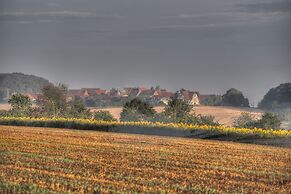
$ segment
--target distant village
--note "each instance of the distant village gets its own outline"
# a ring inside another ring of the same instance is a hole
[[[139,98],[148,103],[154,106],[163,105],[167,105],[168,101],[175,93],[166,89],[162,89],[158,87],[144,88],[146,87],[125,87],[127,88],[119,89],[113,88],[109,90],[98,88],[89,88],[73,89],[69,89],[67,93],[67,101],[80,100],[84,101],[85,105],[88,107],[98,107],[117,106],[121,106],[127,101],[135,98]],[[183,99],[192,105],[201,105],[207,99],[217,95],[203,95],[196,91],[193,91],[182,89],[178,91],[179,98]],[[30,93],[23,93],[30,98],[32,102],[36,102],[40,94]]]

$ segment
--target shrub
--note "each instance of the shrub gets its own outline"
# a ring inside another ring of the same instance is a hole
[[[13,116],[10,110],[0,110],[0,117],[8,117]]]
[[[18,117],[29,116],[31,108],[32,108],[32,104],[28,96],[23,95],[23,94],[18,93],[13,95],[12,96],[9,100],[8,103],[12,106],[11,113],[13,116]]]
[[[194,114],[190,114],[185,118],[184,123],[188,124],[197,125],[206,125],[213,126],[217,126],[221,125],[219,123],[214,121],[214,116],[207,115],[205,116],[198,114],[199,115]]]
[[[234,124],[233,122],[234,127],[245,128],[254,128],[255,126],[256,121],[251,113],[243,112],[234,122]]]
[[[151,105],[137,98],[136,98],[124,104],[123,109],[120,115],[120,120],[123,121],[142,121],[147,120],[148,117],[153,117],[156,112]]]
[[[215,117],[210,115],[204,115],[206,116],[200,115],[199,114],[200,121],[201,122],[197,124],[200,125],[204,125],[215,126],[219,126],[220,124],[218,122],[214,121]]]
[[[153,117],[149,117],[148,120],[148,121],[153,122],[168,123],[174,123],[173,119],[169,116],[168,116],[163,112],[159,113],[156,113]]]
[[[92,116],[92,114],[91,114],[89,109],[86,108],[83,102],[84,101],[78,100],[74,100],[71,104],[70,109],[68,115],[69,113],[69,117],[76,118],[91,118]]]
[[[94,114],[94,118],[95,120],[110,121],[116,121],[118,120],[114,118],[112,114],[108,111],[100,111],[102,110],[95,112]]]
[[[219,106],[221,105],[222,97],[223,96],[217,95],[211,95],[209,96],[201,101],[200,100],[200,104],[208,106]]]
[[[272,129],[280,129],[281,123],[280,117],[272,113],[267,112],[263,114],[261,119],[257,120],[254,119],[250,113],[242,113],[240,117],[239,118],[235,120],[234,125],[235,127],[244,128],[253,128]]]
[[[257,128],[270,129],[280,129],[281,123],[281,121],[278,116],[272,113],[268,112],[266,113],[264,113],[262,117],[259,121],[256,122],[256,126]]]
[[[148,117],[147,115],[139,113],[137,110],[129,110],[131,109],[124,111],[121,112],[120,117],[120,121],[146,121],[150,119],[152,117]]]

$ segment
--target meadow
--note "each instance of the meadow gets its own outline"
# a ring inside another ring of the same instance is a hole
[[[164,137],[77,130],[47,128],[4,126],[0,126],[0,193],[57,193],[61,192],[70,193],[147,193],[151,192],[162,193],[223,193],[227,192],[234,193],[291,193],[290,170],[290,162],[291,149],[283,148],[216,141],[184,138]]]

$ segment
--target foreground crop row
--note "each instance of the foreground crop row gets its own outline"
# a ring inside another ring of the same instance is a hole
[[[62,192],[85,193],[108,193],[112,192],[129,193],[133,192],[204,193],[290,193],[290,149],[214,141],[138,135],[61,129],[6,126],[0,126],[0,193],[39,193]]]

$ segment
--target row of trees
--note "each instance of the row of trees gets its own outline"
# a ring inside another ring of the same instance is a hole
[[[209,106],[226,106],[243,107],[249,107],[249,100],[246,98],[244,96],[242,92],[234,88],[230,88],[224,95],[212,95],[201,101],[201,104]]]
[[[26,96],[19,93],[12,95],[8,102],[12,107],[12,109],[6,112],[2,112],[2,115],[20,117],[60,117],[83,118],[91,118],[92,116],[89,110],[85,106],[81,100],[75,100],[71,102],[67,102],[66,98],[67,94],[67,88],[64,84],[60,84],[56,86],[50,85],[45,86],[42,90],[42,94],[36,102],[36,106],[32,106],[30,99]]]
[[[55,117],[78,118],[94,118],[98,120],[111,121],[117,120],[107,111],[99,111],[92,113],[85,106],[82,100],[74,100],[71,102],[67,102],[66,98],[67,92],[67,87],[62,84],[56,86],[52,85],[45,86],[42,90],[42,94],[36,103],[36,106],[33,107],[31,101],[27,96],[20,94],[15,94],[9,99],[9,103],[12,107],[12,109],[5,112],[1,112],[2,116],[27,117]],[[147,103],[137,98],[129,101],[124,104],[120,117],[120,121],[147,121],[169,123],[181,123],[203,125],[220,125],[214,121],[214,116],[208,116],[198,115],[192,112],[193,106],[186,101],[178,97],[180,96],[176,93],[169,101],[163,112],[157,113],[153,107]],[[278,129],[281,123],[280,119],[275,115],[271,113],[265,113],[260,120],[256,120],[251,114],[243,113],[234,123],[236,127],[257,128],[261,128],[270,129],[268,128]],[[234,91],[235,95],[240,94]]]
[[[13,108],[9,111],[5,112],[5,116],[34,117],[55,117],[78,118],[94,118],[100,120],[110,121],[115,120],[111,114],[107,111],[99,111],[92,114],[85,106],[82,100],[75,100],[71,102],[66,102],[67,87],[61,84],[56,86],[52,85],[45,86],[42,90],[42,94],[35,104],[37,105],[33,107],[31,101],[27,96],[20,94],[14,94],[9,101],[9,103]],[[218,125],[218,123],[214,122],[214,117],[208,116],[197,115],[191,112],[193,107],[187,102],[180,98],[177,92],[171,99],[163,112],[157,113],[151,105],[137,98],[129,101],[124,104],[120,120],[123,121],[144,121],[163,122],[168,123],[172,122],[177,123],[199,124]]]
[[[170,100],[162,113],[157,113],[152,106],[148,104],[137,98],[130,101],[125,104],[121,113],[120,121],[150,121],[154,122],[173,123],[182,123],[202,125],[220,125],[214,121],[214,117],[208,116],[197,115],[194,113],[192,111],[193,106],[184,100],[179,97],[177,92]]]

